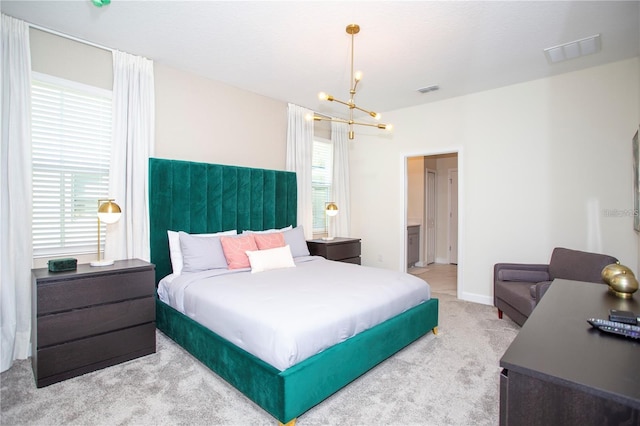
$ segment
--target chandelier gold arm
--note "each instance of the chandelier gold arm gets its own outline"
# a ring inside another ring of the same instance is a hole
[[[331,117],[327,117],[323,116],[313,115],[311,118],[316,121],[329,121],[347,124],[352,125],[350,124],[374,127],[384,130],[391,130],[392,126],[390,124],[378,123],[369,123]]]
[[[377,112],[367,110],[358,106],[354,104],[353,107],[354,108],[358,110],[366,113],[375,119],[378,120],[381,118],[380,114],[376,113]]]
[[[330,101],[339,103],[349,107],[349,108],[353,108],[356,106],[352,103],[346,102],[336,98],[332,97],[334,96],[329,96],[331,97],[326,100],[329,100],[330,98]]]

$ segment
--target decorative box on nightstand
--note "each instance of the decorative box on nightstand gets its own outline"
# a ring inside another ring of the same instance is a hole
[[[136,259],[117,261],[112,266],[92,267],[87,264],[78,265],[77,270],[65,272],[50,272],[48,268],[32,269],[32,365],[37,387],[43,387],[76,376],[156,352],[155,327],[155,268],[153,264]]]
[[[332,240],[327,240],[317,239],[306,241],[311,255],[316,255],[324,257],[329,260],[339,261],[348,263],[361,264],[361,240],[357,238],[336,237]]]

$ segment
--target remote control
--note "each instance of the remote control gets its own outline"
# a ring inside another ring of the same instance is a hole
[[[635,339],[640,339],[640,326],[605,320],[603,319],[589,318],[591,319],[586,320],[595,328],[601,331],[614,334],[623,336]]]
[[[630,311],[624,311],[620,310],[610,309],[609,314],[609,320],[614,322],[618,322],[635,325],[638,325],[638,316],[634,313]]]

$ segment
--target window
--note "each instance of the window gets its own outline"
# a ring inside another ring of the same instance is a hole
[[[32,84],[32,147],[33,177],[33,250],[36,257],[95,252],[97,237],[97,200],[108,196],[109,182],[109,168],[111,152],[112,116],[111,91],[88,86],[38,73],[33,73]]]
[[[332,189],[333,165],[333,145],[330,141],[318,138],[315,138],[313,143],[312,166],[312,194],[313,234],[327,234],[326,226],[325,203],[331,201]]]

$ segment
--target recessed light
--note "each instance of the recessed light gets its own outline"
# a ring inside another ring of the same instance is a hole
[[[425,93],[426,93],[439,90],[439,86],[437,84],[433,84],[435,85],[432,85],[424,87],[417,89],[417,91],[424,94]]]
[[[601,45],[600,33],[592,36],[570,42],[560,45],[544,49],[544,52],[547,58],[550,63],[555,63],[571,59],[596,53],[600,51]]]

